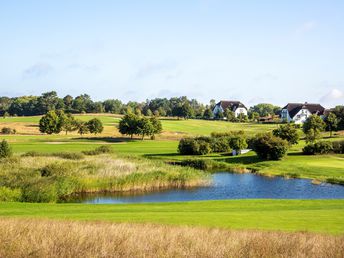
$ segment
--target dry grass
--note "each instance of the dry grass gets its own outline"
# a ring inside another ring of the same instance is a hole
[[[255,231],[233,231],[214,229],[133,224],[117,224],[101,222],[80,222],[36,220],[0,219],[0,257],[246,257],[329,257],[333,258],[344,257],[344,237],[306,233],[290,233]]]

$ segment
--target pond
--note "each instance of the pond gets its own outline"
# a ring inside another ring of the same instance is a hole
[[[248,173],[244,174],[225,173],[221,172],[212,175],[213,184],[209,186],[190,189],[177,189],[146,193],[139,192],[102,194],[89,194],[81,195],[67,202],[73,202],[97,204],[124,203],[166,202],[204,200],[242,199],[254,199],[258,198],[279,199],[340,199],[344,198],[344,186],[328,184],[324,183],[319,185],[312,184],[310,180],[302,179],[285,179],[281,177],[275,177],[271,178]]]

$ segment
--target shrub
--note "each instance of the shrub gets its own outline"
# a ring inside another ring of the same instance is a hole
[[[334,141],[336,142],[332,142],[333,150],[334,153],[340,154],[344,154],[344,141]]]
[[[43,156],[43,154],[36,151],[30,151],[28,152],[27,152],[23,154],[22,153],[22,157],[36,157]]]
[[[218,137],[216,138],[212,138],[211,145],[212,152],[218,153],[221,152],[231,152],[231,148],[229,144],[229,141],[228,137]]]
[[[197,151],[199,147],[197,142],[195,139],[191,138],[182,138],[179,142],[178,148],[178,152],[183,155],[194,155],[196,151]]]
[[[21,190],[19,189],[13,189],[6,187],[0,187],[0,202],[17,202],[21,200]]]
[[[298,131],[295,127],[295,126],[290,124],[280,125],[278,129],[273,130],[273,135],[280,137],[280,138],[289,142],[289,144],[297,144],[299,139],[299,135]]]
[[[4,127],[1,129],[1,133],[4,134],[16,134],[16,130],[14,129],[12,129],[8,127]]]
[[[319,142],[313,143],[306,145],[303,149],[303,153],[307,155],[323,154],[327,154],[333,151],[333,146],[332,142],[326,141],[323,141]]]
[[[59,157],[65,159],[75,160],[79,160],[84,158],[84,155],[82,153],[70,152],[55,152],[57,153],[53,153],[50,155],[57,157]]]
[[[99,147],[98,146],[95,150],[85,151],[81,152],[86,155],[98,155],[102,154],[111,153],[112,151],[111,147],[109,146],[103,145]]]
[[[197,138],[185,138],[181,139],[178,146],[178,150],[180,154],[187,155],[204,155],[210,153],[212,149],[210,144],[211,140],[209,137],[199,137]]]
[[[57,195],[56,188],[54,182],[48,178],[40,178],[38,179],[34,179],[29,182],[23,187],[22,192],[22,201],[27,202],[56,202],[58,198]]]
[[[267,160],[278,160],[282,158],[282,157],[286,155],[288,148],[288,142],[280,138],[275,136],[270,133],[265,133],[267,134],[261,134],[257,135],[255,139],[253,141],[253,149],[257,154],[260,158]]]
[[[209,143],[205,141],[201,141],[203,140],[199,141],[198,142],[199,147],[197,152],[194,154],[203,155],[207,154],[211,152],[211,147]]]
[[[3,140],[0,144],[0,158],[7,158],[12,156],[12,150],[7,141]]]

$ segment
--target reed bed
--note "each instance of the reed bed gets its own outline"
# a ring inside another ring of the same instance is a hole
[[[66,155],[69,153],[58,153],[54,156],[41,156],[32,152],[30,155],[3,160],[0,164],[0,201],[11,201],[8,196],[13,196],[12,201],[43,202],[55,202],[62,201],[72,195],[82,193],[133,191],[151,191],[160,189],[192,187],[205,185],[209,183],[207,175],[200,171],[194,169],[168,165],[161,161],[151,160],[139,157],[121,156],[113,154],[106,154],[90,156],[86,156]]]
[[[0,219],[0,257],[219,257],[241,257],[245,258],[252,257],[328,257],[335,258],[344,257],[344,237],[301,232],[297,233],[272,232],[264,231],[240,231],[187,227],[165,226],[146,224],[120,224],[101,222],[80,222],[24,219]]]

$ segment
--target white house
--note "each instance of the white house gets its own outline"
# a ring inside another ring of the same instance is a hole
[[[281,120],[284,121],[290,122],[292,121],[298,124],[304,123],[309,116],[314,115],[318,115],[322,117],[324,116],[325,108],[323,107],[319,104],[312,104],[305,102],[304,104],[300,103],[289,103],[284,107],[282,108],[281,113]]]
[[[220,112],[225,112],[226,109],[229,109],[234,112],[236,118],[237,117],[241,114],[247,115],[247,109],[244,104],[243,104],[239,101],[220,101],[220,102],[216,104],[213,110],[214,117],[215,116]]]

